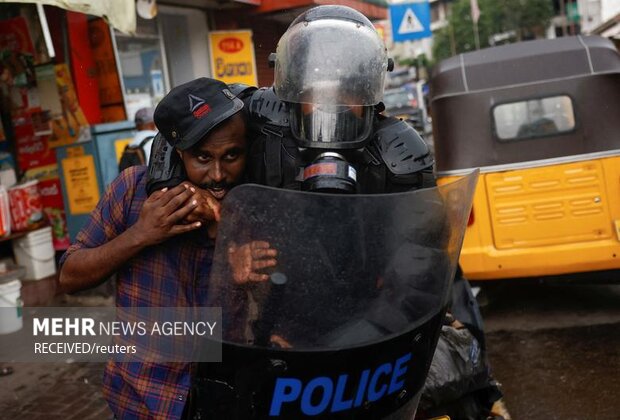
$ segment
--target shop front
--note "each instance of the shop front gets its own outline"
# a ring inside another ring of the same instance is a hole
[[[0,281],[19,277],[23,281],[22,298],[26,304],[44,304],[56,291],[56,270],[42,277],[27,279],[15,263],[15,244],[20,240],[26,244],[31,236],[48,242],[52,266],[69,246],[110,182],[118,175],[118,160],[123,149],[135,134],[134,115],[142,107],[154,107],[170,88],[198,77],[211,75],[207,42],[208,27],[207,10],[177,5],[161,5],[145,18],[137,16],[134,2],[94,2],[87,15],[70,1],[6,2],[0,0]],[[34,254],[27,259],[33,261],[40,257]],[[42,230],[50,233],[42,239]],[[67,8],[50,6],[57,3]]]

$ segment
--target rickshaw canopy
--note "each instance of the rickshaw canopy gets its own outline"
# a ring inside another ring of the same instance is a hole
[[[432,88],[432,99],[436,100],[444,96],[471,93],[479,90],[498,88],[530,83],[540,83],[558,79],[601,74],[620,71],[620,63],[617,50],[611,41],[597,36],[577,36],[524,42],[480,50],[455,56],[440,62],[435,70]]]
[[[457,175],[478,167],[484,172],[524,168],[548,164],[549,160],[570,162],[618,152],[620,120],[617,116],[620,108],[620,56],[611,41],[597,36],[578,36],[554,39],[531,41],[485,49],[452,57],[439,63],[434,72],[431,84],[431,102],[437,169],[438,175]],[[519,112],[527,117],[530,127],[523,127],[524,119],[520,119]],[[533,124],[533,114],[539,114],[537,125]]]

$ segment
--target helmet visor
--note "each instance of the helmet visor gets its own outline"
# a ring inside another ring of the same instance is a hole
[[[293,104],[291,108],[291,128],[294,136],[302,147],[349,148],[361,143],[369,137],[372,126],[372,107],[366,106],[357,106]]]
[[[335,105],[374,105],[381,101],[388,60],[384,43],[373,28],[350,21],[333,19],[324,19],[308,22],[301,22],[289,28],[279,41],[276,56],[274,85],[276,93],[281,100],[291,103],[305,103]]]

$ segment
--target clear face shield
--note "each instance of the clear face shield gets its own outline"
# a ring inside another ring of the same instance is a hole
[[[301,104],[291,104],[291,129],[296,139],[301,143],[309,147],[342,148],[347,148],[351,145],[359,144],[370,136],[372,126],[373,106],[346,105]]]
[[[388,63],[386,48],[373,26],[349,20],[333,18],[324,18],[316,20],[299,22],[290,27],[278,43],[275,66],[275,90],[280,99],[291,104],[291,128],[301,147],[339,149],[361,147],[369,137],[372,129],[373,106],[381,100]]]

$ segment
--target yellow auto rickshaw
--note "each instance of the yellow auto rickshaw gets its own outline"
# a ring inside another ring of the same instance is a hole
[[[491,48],[454,56],[437,64],[431,84],[431,103],[438,183],[446,183],[479,167],[481,171],[462,251],[460,262],[467,277],[474,280],[535,277],[594,272],[620,281],[620,250],[620,56],[610,40],[594,36],[578,36],[546,40],[531,41]]]

